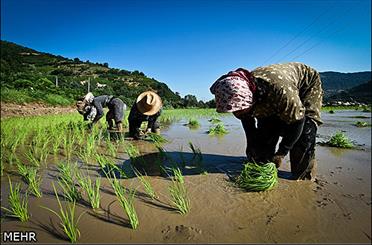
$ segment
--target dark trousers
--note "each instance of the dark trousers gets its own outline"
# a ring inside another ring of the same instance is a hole
[[[250,117],[241,121],[246,134],[247,144],[246,153],[249,161],[261,162],[263,163],[270,162],[274,155],[278,141],[280,136],[286,135],[291,129],[289,125],[275,117],[257,119]],[[317,128],[315,122],[310,119],[311,118],[306,117],[301,135],[292,148],[289,153],[290,155],[291,171],[294,178],[299,179],[311,178],[311,172],[314,166],[315,148],[315,143]]]
[[[143,121],[137,120],[136,120],[129,118],[129,136],[136,138],[140,138],[140,128]],[[156,121],[152,124],[151,128],[151,132],[155,133],[157,129],[161,128],[160,127],[159,123]]]
[[[125,105],[123,101],[119,98],[113,98],[108,104],[108,106],[109,110],[106,115],[106,121],[107,121],[112,124],[112,120],[114,120],[116,124],[122,122],[124,115],[124,109]]]

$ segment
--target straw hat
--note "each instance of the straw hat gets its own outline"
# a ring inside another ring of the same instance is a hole
[[[155,114],[159,111],[162,106],[162,102],[160,97],[154,92],[150,91],[146,91],[146,92],[141,93],[137,98],[136,102],[137,108],[142,114],[150,116]]]

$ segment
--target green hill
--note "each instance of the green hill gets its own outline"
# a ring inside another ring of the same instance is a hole
[[[169,89],[167,85],[147,76],[143,72],[137,71],[132,71],[110,68],[107,63],[94,63],[87,61],[80,61],[78,58],[72,59],[41,52],[6,41],[1,41],[1,70],[0,75],[1,81],[1,101],[21,103],[25,103],[35,101],[41,101],[50,104],[59,104],[66,105],[73,104],[75,100],[86,93],[90,83],[90,91],[94,94],[111,94],[120,97],[126,104],[130,106],[138,95],[142,92],[150,89],[155,91],[162,97],[164,105],[168,107],[179,107],[181,104],[181,97]]]
[[[327,102],[333,102],[337,101],[346,102],[356,102],[360,103],[371,104],[372,100],[372,85],[371,80],[366,83],[361,84],[351,88],[334,94],[329,97]]]

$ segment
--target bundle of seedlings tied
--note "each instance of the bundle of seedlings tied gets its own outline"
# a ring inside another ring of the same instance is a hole
[[[341,132],[340,131],[331,137],[331,138],[327,143],[329,146],[343,148],[353,148],[354,146],[350,140]]]
[[[237,177],[236,182],[238,186],[248,191],[263,191],[271,189],[275,186],[278,180],[277,171],[275,164],[270,162],[264,164],[260,164],[253,162],[247,162],[244,166],[244,168],[240,175]]]
[[[210,128],[208,132],[209,135],[220,135],[227,134],[228,132],[225,128],[223,124],[221,123],[220,123],[215,126]]]

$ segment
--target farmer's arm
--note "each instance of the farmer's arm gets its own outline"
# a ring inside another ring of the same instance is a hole
[[[93,105],[96,109],[97,110],[95,118],[94,118],[92,123],[94,124],[98,122],[100,118],[101,119],[102,118],[104,114],[103,109],[101,102],[96,100],[97,99],[94,99],[92,105],[93,103]]]

